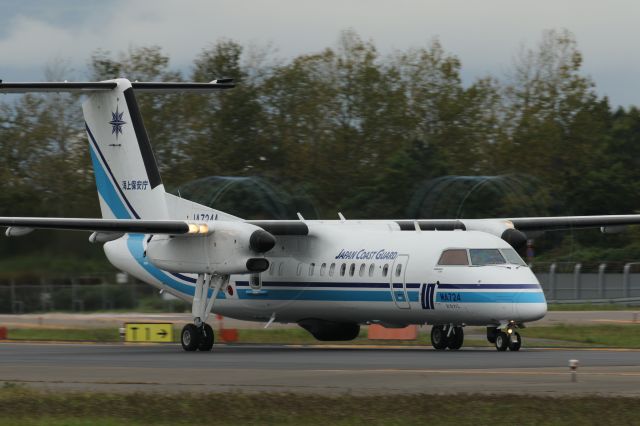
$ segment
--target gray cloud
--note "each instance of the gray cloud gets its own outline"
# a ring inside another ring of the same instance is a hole
[[[176,68],[185,69],[203,48],[221,38],[230,38],[245,44],[274,44],[283,58],[316,51],[334,44],[341,30],[353,27],[362,37],[372,39],[382,52],[424,45],[437,36],[447,50],[459,56],[463,63],[463,75],[467,81],[488,73],[501,76],[521,45],[534,46],[545,28],[567,28],[575,33],[585,58],[585,72],[593,77],[600,93],[609,95],[614,104],[640,104],[640,84],[637,80],[640,63],[635,47],[640,30],[636,23],[640,10],[640,2],[621,0],[599,2],[588,0],[540,1],[498,0],[469,1],[455,0],[397,0],[393,2],[377,0],[325,0],[321,1],[293,0],[252,1],[200,0],[115,1],[107,2],[68,0],[53,2],[29,1],[4,4],[0,27],[0,78],[20,79],[22,73],[39,76],[46,61],[56,57],[69,58],[73,66],[81,70],[93,51],[100,48],[116,51],[125,50],[129,47],[156,44],[163,47]]]

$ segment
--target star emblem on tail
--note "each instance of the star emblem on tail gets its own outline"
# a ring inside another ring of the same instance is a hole
[[[122,126],[126,124],[127,124],[123,119],[124,112],[119,112],[119,107],[117,107],[115,112],[112,112],[112,120],[108,123],[112,125],[112,134],[116,134],[116,139],[118,139],[118,134],[123,134]]]

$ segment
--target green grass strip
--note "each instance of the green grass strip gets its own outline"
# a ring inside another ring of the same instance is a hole
[[[636,424],[640,416],[640,399],[607,397],[549,397],[506,395],[394,395],[362,396],[345,395],[327,396],[300,394],[261,393],[257,394],[231,393],[110,393],[42,392],[7,384],[0,392],[0,424],[55,425],[188,424],[255,425],[432,425],[565,425]]]
[[[542,346],[568,347],[577,346],[601,346],[640,349],[640,324],[565,325],[561,324],[552,326],[533,326],[519,331],[525,342],[525,346],[540,346],[535,342],[527,342],[527,337],[553,340],[553,342]],[[290,329],[250,329],[238,331],[239,339],[236,343],[314,345],[326,343],[333,344],[366,345],[390,345],[419,346],[430,345],[428,333],[429,328],[423,329],[416,340],[369,340],[364,329],[354,341],[340,342],[319,342],[303,329],[294,328]],[[8,338],[16,340],[120,342],[120,338],[116,328],[83,329],[51,329],[10,329]],[[464,346],[491,346],[483,338],[484,328],[466,328],[467,339]],[[174,329],[174,336],[177,343],[179,336],[179,329]],[[222,342],[219,332],[215,331],[217,342]],[[478,337],[471,336],[471,332],[478,335]]]
[[[587,303],[583,304],[567,304],[558,303],[554,304],[548,304],[548,310],[551,311],[636,311],[640,312],[640,305],[612,304],[591,304]]]

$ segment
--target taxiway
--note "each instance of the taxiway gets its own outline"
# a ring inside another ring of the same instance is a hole
[[[640,350],[579,349],[565,350],[528,348],[516,353],[499,353],[492,349],[467,349],[441,352],[426,348],[339,347],[323,346],[306,347],[251,345],[217,345],[212,353],[184,353],[178,345],[19,343],[0,343],[0,382],[11,382],[59,390],[132,391],[180,392],[185,391],[261,391],[370,394],[409,393],[520,393],[544,395],[571,394],[602,394],[640,397]],[[571,382],[568,366],[569,359],[580,360],[577,383]]]

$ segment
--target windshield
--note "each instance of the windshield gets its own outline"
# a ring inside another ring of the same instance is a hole
[[[505,259],[502,255],[498,249],[470,249],[469,252],[472,265],[487,265],[504,264],[506,263]]]
[[[526,262],[522,259],[514,249],[501,249],[502,254],[503,254],[507,261],[509,263],[521,266],[527,266]]]
[[[466,249],[451,249],[443,251],[438,263],[440,265],[463,265],[465,266],[469,264]]]

